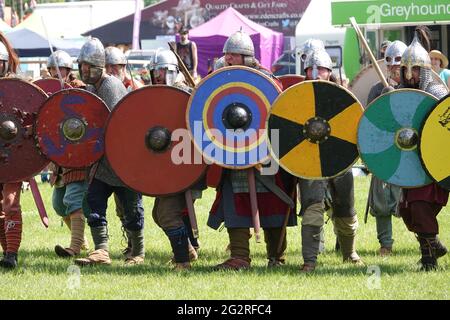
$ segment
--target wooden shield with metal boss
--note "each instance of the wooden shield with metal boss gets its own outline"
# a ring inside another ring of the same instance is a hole
[[[82,168],[90,166],[101,158],[104,153],[104,128],[109,114],[109,110],[105,103],[97,96],[85,90],[77,89],[67,89],[58,91],[51,95],[43,105],[38,115],[36,129],[36,134],[39,145],[42,151],[50,160],[63,167],[68,168]]]
[[[175,194],[187,190],[204,175],[207,167],[202,158],[201,154],[195,150],[186,127],[186,108],[190,97],[189,93],[174,87],[163,85],[155,85],[141,88],[127,94],[116,106],[112,112],[107,124],[105,136],[105,146],[107,160],[118,177],[130,188],[145,195],[156,196]]]
[[[383,95],[374,100],[366,109],[358,127],[358,146],[361,158],[371,173],[380,179],[391,184],[406,188],[411,188],[423,186],[432,182],[421,163],[417,147],[420,139],[419,131],[426,116],[435,105],[437,100],[430,94],[414,89],[399,89]]]
[[[305,81],[291,87],[282,93],[274,103],[268,119],[267,124],[271,152],[282,168],[296,176],[309,179],[328,179],[339,175],[349,170],[358,158],[358,152],[356,144],[356,134],[358,122],[363,112],[362,107],[354,95],[344,88],[334,83],[326,81]]]

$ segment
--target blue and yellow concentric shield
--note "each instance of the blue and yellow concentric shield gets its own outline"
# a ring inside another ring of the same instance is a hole
[[[268,159],[269,154],[265,132],[265,122],[272,104],[280,93],[280,88],[268,76],[254,69],[241,66],[234,66],[221,69],[203,79],[190,98],[186,115],[187,119],[187,125],[195,146],[201,152],[206,160],[223,167],[235,169],[245,169],[263,162]]]
[[[430,94],[414,89],[399,89],[380,96],[367,107],[358,127],[358,146],[361,158],[371,172],[380,179],[391,184],[407,188],[419,187],[432,183],[431,179],[422,166],[417,147],[420,139],[419,131],[427,115],[436,104],[436,99]]]

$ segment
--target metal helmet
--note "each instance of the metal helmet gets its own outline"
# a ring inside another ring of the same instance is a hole
[[[0,60],[5,61],[9,61],[9,54],[7,49],[5,45],[6,44],[2,44],[4,43],[0,41]]]
[[[326,50],[322,49],[317,49],[313,51],[306,57],[306,59],[304,63],[304,71],[306,72],[307,69],[311,67],[314,68],[322,67],[332,71],[333,66],[332,61],[329,55]]]
[[[78,59],[78,63],[84,62],[96,67],[101,68],[105,68],[105,50],[103,45],[98,38],[90,38],[82,47]]]
[[[108,65],[125,65],[127,64],[127,60],[125,55],[122,50],[118,48],[113,46],[108,46],[110,47],[105,48],[105,64]]]
[[[54,52],[48,57],[47,64],[47,68],[55,67],[59,67],[59,68],[63,67],[66,68],[73,69],[73,61],[69,54],[66,52],[62,50],[58,50]]]
[[[412,67],[418,67],[431,70],[431,60],[428,53],[421,44],[416,34],[410,46],[406,48],[406,49],[402,56],[401,63],[401,69],[406,68],[406,79],[409,80],[412,78]]]
[[[178,61],[174,53],[171,50],[166,49],[162,50],[158,50],[155,55],[153,61],[149,64],[149,69],[153,84],[155,82],[155,78],[157,78],[158,71],[162,69],[166,69],[165,76],[165,85],[174,85],[177,79],[179,69],[178,66]]]
[[[306,57],[312,52],[316,50],[325,50],[325,46],[322,40],[318,39],[314,39],[312,38],[305,41],[300,48],[300,52],[302,57],[302,60],[305,61]]]
[[[171,71],[178,71],[178,61],[175,55],[171,50],[165,49],[163,50],[158,50],[155,55],[149,66],[150,71],[165,68]]]
[[[224,45],[223,52],[224,54],[229,53],[242,54],[242,55],[254,57],[255,55],[255,51],[253,42],[248,34],[240,30],[231,35],[226,41]]]
[[[386,65],[389,66],[396,65],[400,65],[401,63],[402,56],[405,51],[407,48],[406,44],[401,41],[397,40],[396,40],[389,45],[386,50],[384,60]]]

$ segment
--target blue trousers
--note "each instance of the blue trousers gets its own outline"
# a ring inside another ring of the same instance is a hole
[[[140,202],[140,195],[137,193],[125,187],[121,187],[111,186],[99,180],[94,178],[88,189],[87,199],[90,209],[90,213],[87,217],[87,222],[90,227],[94,227],[107,226],[107,222],[106,215],[108,199],[114,193],[116,194],[124,208],[124,214],[123,225],[127,230],[134,231],[142,230],[144,226],[144,209]]]

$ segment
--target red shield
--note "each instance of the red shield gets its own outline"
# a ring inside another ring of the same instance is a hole
[[[193,146],[186,127],[186,108],[190,95],[184,91],[173,87],[165,86],[147,86],[134,91],[125,96],[115,107],[108,121],[105,134],[105,152],[109,163],[116,174],[127,186],[141,193],[152,196],[175,194],[186,190],[196,182],[204,175],[206,168],[200,153],[197,152]]]
[[[32,84],[22,80],[9,78],[4,78],[0,80],[0,183],[20,181],[30,178],[41,171],[49,162],[40,152],[33,137],[33,128],[35,124],[35,115],[48,96],[38,87]]]
[[[57,79],[53,78],[49,78],[45,79],[40,79],[33,82],[36,85],[46,92],[49,96],[58,91],[62,90],[61,86],[61,82]],[[72,87],[67,83],[64,83],[64,88],[62,89],[67,89]]]
[[[37,119],[36,132],[39,145],[43,153],[52,161],[63,167],[70,168],[80,168],[87,167],[91,165],[102,157],[104,153],[104,127],[109,114],[109,110],[104,102],[95,95],[87,91],[79,89],[65,89],[57,92],[50,96],[41,109]]]
[[[283,86],[283,90],[287,90],[290,87],[296,84],[303,82],[305,79],[305,77],[301,75],[297,75],[290,74],[286,75],[280,76],[278,78],[281,82]]]

